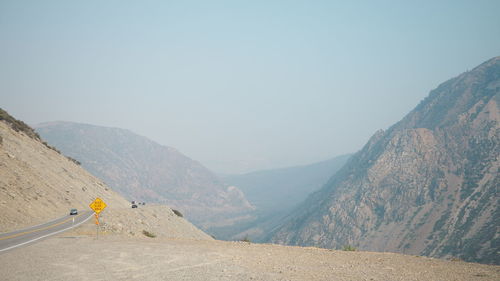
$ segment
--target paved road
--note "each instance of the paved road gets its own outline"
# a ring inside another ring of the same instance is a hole
[[[23,229],[12,232],[0,234],[0,254],[4,252],[15,248],[21,246],[38,241],[46,237],[68,230],[81,224],[90,219],[93,215],[93,211],[86,211],[72,216],[68,215],[46,223]]]

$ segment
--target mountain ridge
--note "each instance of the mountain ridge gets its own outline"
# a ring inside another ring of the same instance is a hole
[[[159,144],[143,136],[138,135],[129,130],[69,122],[60,122],[56,123],[45,123],[35,128],[50,143],[68,155],[77,159],[93,174],[104,180],[111,186],[131,200],[152,202],[170,205],[182,211],[183,214],[200,227],[205,228],[215,220],[219,220],[219,216],[243,213],[253,208],[246,200],[244,194],[237,189],[227,186],[214,174],[198,162],[182,154],[176,149]]]
[[[354,245],[366,250],[391,251],[440,257],[455,256],[466,260],[498,264],[500,247],[499,220],[500,214],[498,193],[500,137],[498,104],[500,84],[500,57],[496,57],[471,70],[441,84],[413,110],[400,121],[385,131],[378,131],[321,190],[312,195],[298,208],[268,237],[269,241],[295,245],[311,245],[337,249],[347,244]]]

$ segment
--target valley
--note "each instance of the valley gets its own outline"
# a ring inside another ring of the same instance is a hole
[[[200,164],[171,148],[160,145],[126,130],[71,123],[48,123],[37,128],[46,136],[51,129],[56,136],[47,144],[33,128],[0,110],[0,203],[4,210],[0,218],[0,231],[4,233],[47,222],[66,215],[74,207],[88,216],[88,204],[99,196],[110,206],[101,213],[99,226],[88,219],[76,227],[16,248],[7,247],[0,255],[0,276],[9,280],[370,280],[498,280],[500,276],[498,217],[499,157],[500,58],[496,57],[442,84],[403,119],[388,129],[377,132],[359,152],[310,165],[258,172],[221,179]],[[216,228],[228,239],[243,241],[221,241],[203,231]],[[146,204],[130,204],[132,199],[145,200]],[[263,244],[252,243],[251,235]]]
[[[0,281],[207,281],[500,281],[500,1],[200,1],[30,1],[0,0]]]

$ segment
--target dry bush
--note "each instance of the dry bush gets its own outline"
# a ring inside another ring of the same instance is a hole
[[[146,236],[151,238],[155,238],[156,236],[154,233],[144,230],[141,232]]]
[[[180,211],[173,209],[172,210],[174,213],[175,214],[180,217],[183,217],[183,215]]]

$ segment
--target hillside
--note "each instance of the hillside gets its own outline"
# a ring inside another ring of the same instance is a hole
[[[86,171],[71,159],[63,155],[42,141],[32,128],[21,121],[15,119],[0,109],[0,205],[2,209],[0,216],[0,232],[6,232],[48,221],[68,214],[71,208],[76,208],[82,211],[90,210],[89,205],[96,197],[102,198],[108,206],[101,214],[101,232],[106,233],[130,236],[142,236],[141,230],[151,231],[160,237],[167,237],[201,239],[211,239],[208,235],[196,228],[186,220],[175,215],[168,206],[142,206],[138,209],[131,209],[128,201],[110,188],[100,180]],[[91,224],[91,234],[95,232],[95,227]]]
[[[67,214],[70,208],[89,209],[88,205],[97,197],[101,197],[111,208],[122,208],[129,207],[129,203],[99,180],[88,173],[72,161],[44,144],[40,140],[35,134],[29,134],[28,130],[14,130],[15,127],[5,121],[0,121],[0,135],[1,139],[0,150],[0,204],[2,208],[2,213],[0,217],[0,233],[26,226],[35,224]]]
[[[222,224],[218,226],[211,227],[209,231],[219,238],[231,240],[238,240],[246,238],[256,242],[261,242],[270,230],[276,227],[284,216],[300,203],[306,199],[308,195],[322,187],[328,180],[330,176],[343,166],[351,155],[343,155],[324,161],[307,165],[284,168],[259,171],[238,175],[227,175],[222,177],[227,184],[234,186],[243,191],[246,197],[256,209],[248,213],[247,216],[236,222],[230,222],[226,225]]]
[[[130,200],[159,203],[168,205],[180,210],[188,219],[204,229],[223,218],[237,216],[242,213],[252,210],[252,206],[247,202],[242,192],[235,188],[226,185],[210,171],[199,163],[185,156],[173,148],[160,145],[144,137],[135,134],[127,130],[67,122],[53,122],[36,126],[37,132],[52,145],[60,149],[63,153],[80,161],[82,166],[94,175],[106,182],[112,188]]]
[[[321,190],[309,197],[307,201],[294,211],[273,234],[269,241],[294,245],[311,245],[329,248],[339,248],[345,245],[354,245],[364,250],[389,251],[436,257],[455,257],[470,261],[500,264],[500,199],[499,195],[500,177],[500,126],[500,57],[496,57],[465,73],[442,84],[402,120],[386,131],[379,131],[371,139]]]

